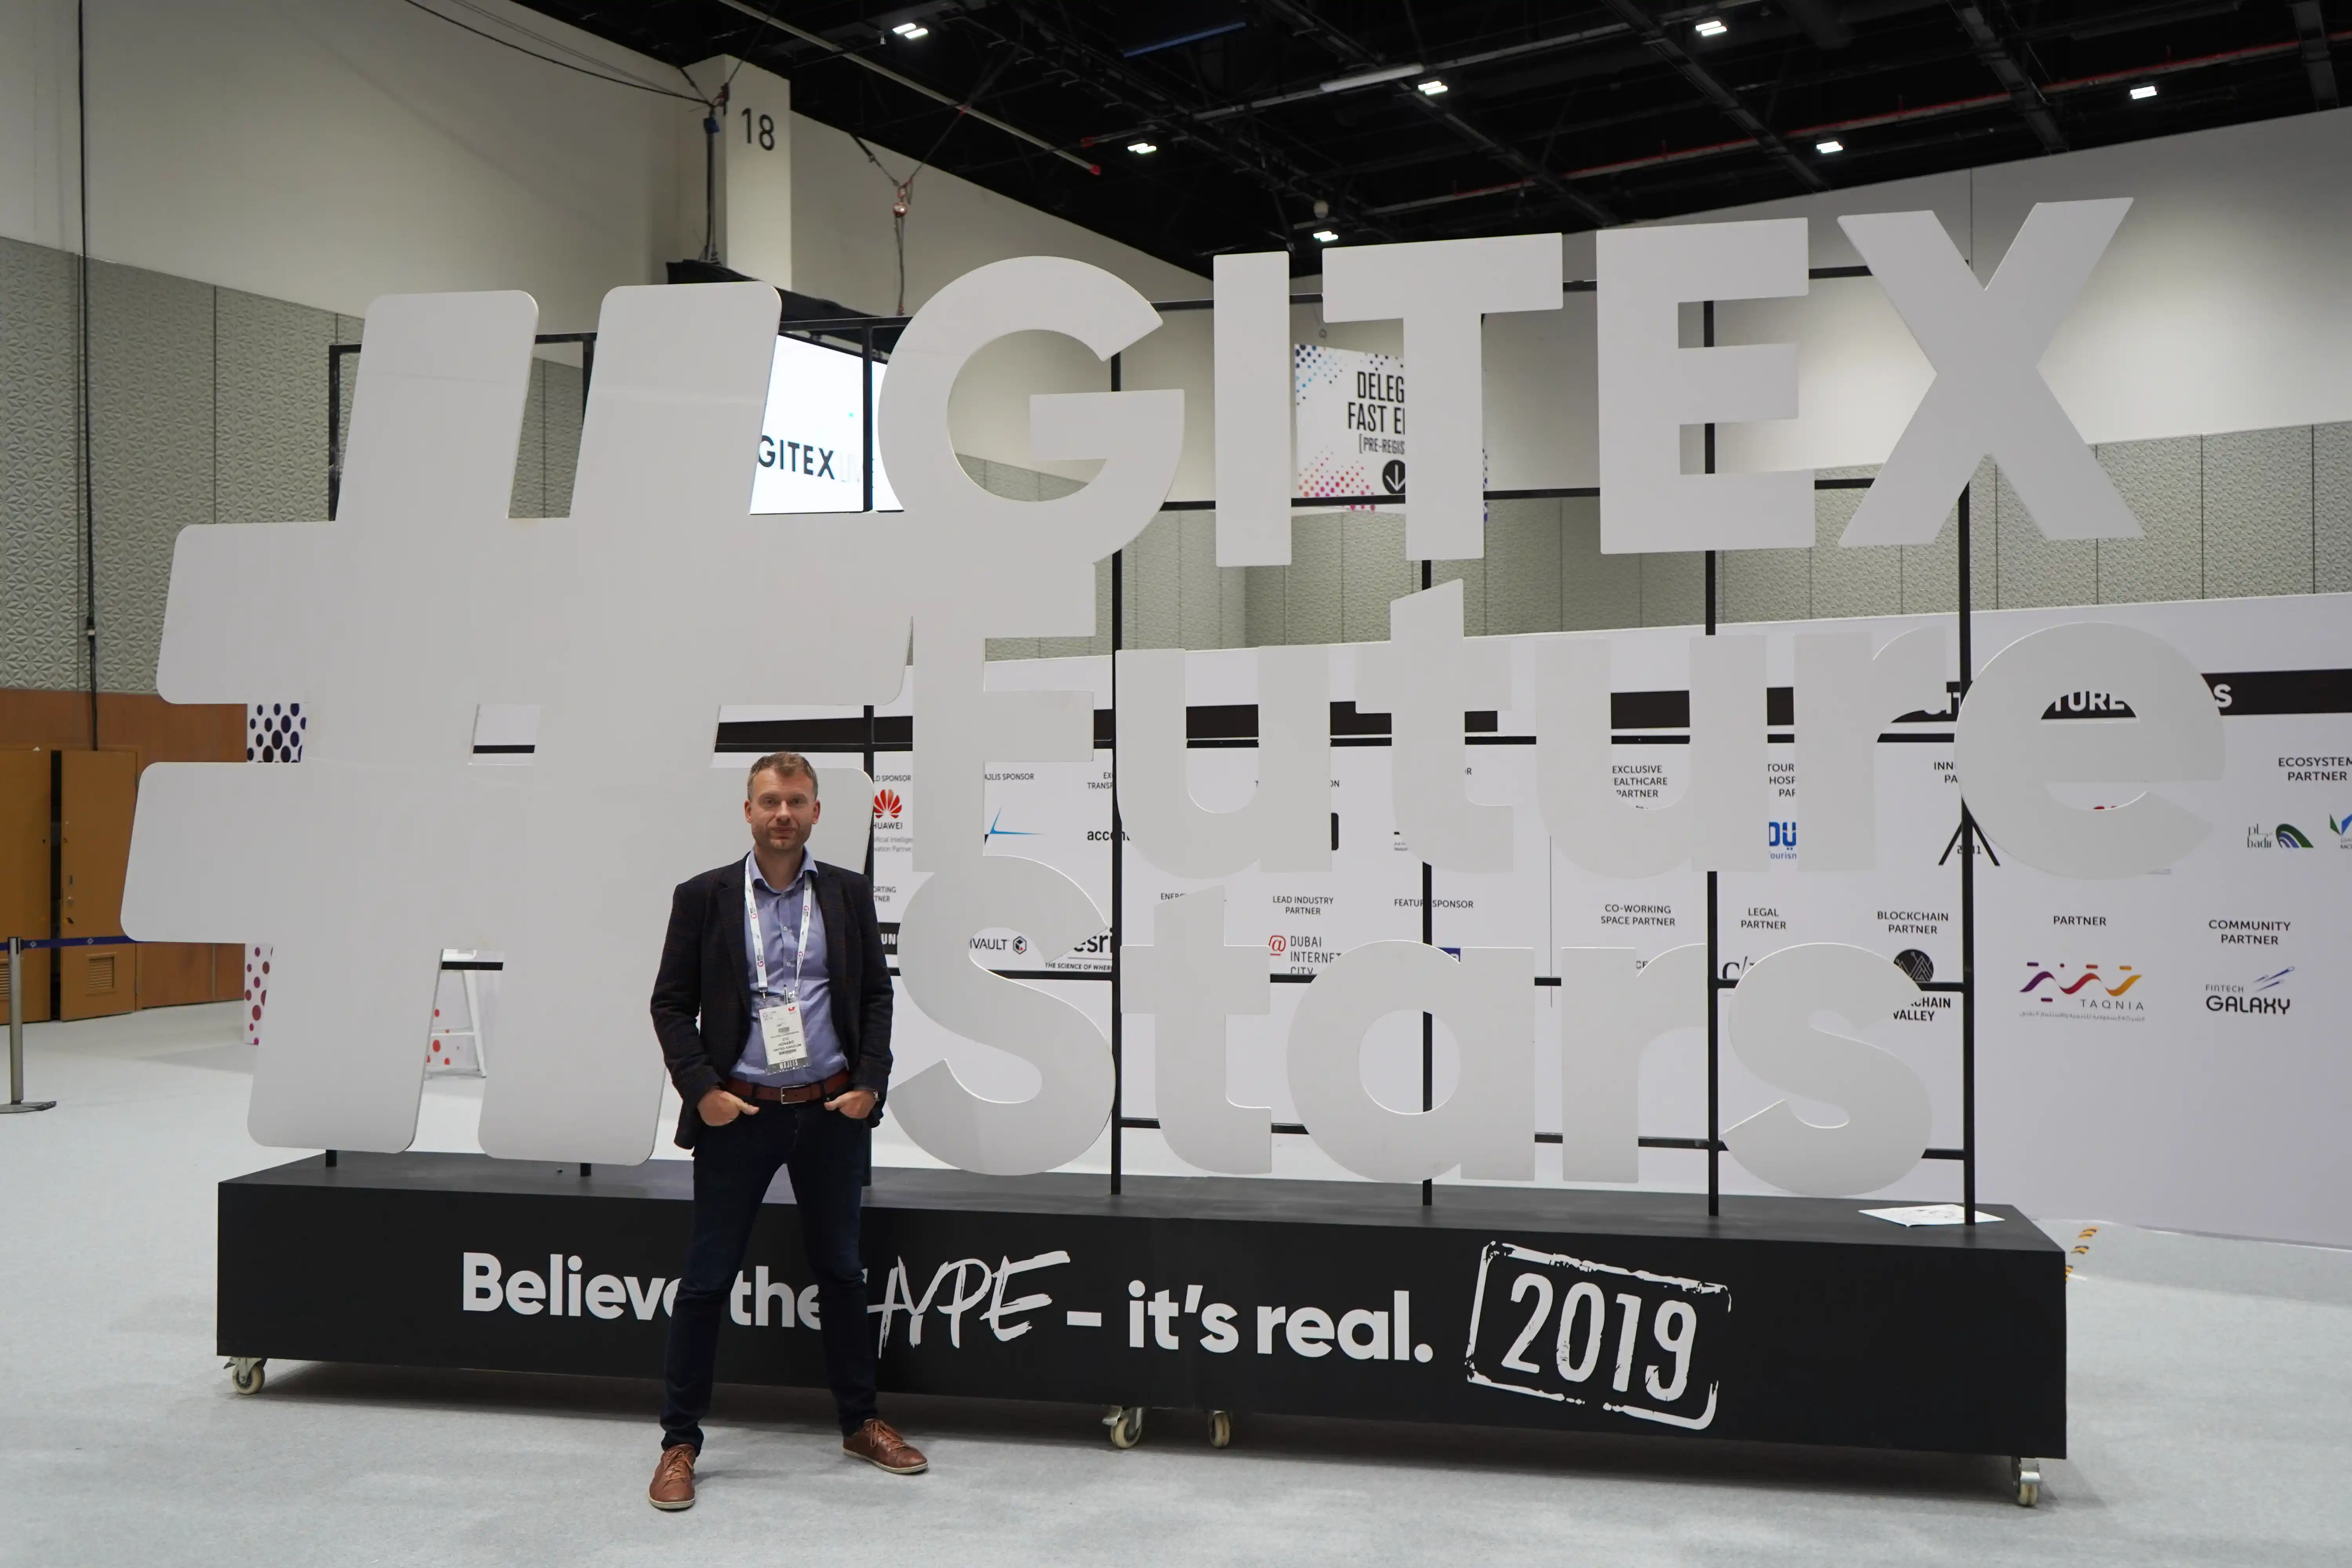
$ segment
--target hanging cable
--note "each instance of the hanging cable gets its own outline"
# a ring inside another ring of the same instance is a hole
[[[700,97],[622,76],[613,75],[540,52],[440,12],[418,0],[404,0],[413,8],[466,32],[543,62],[604,81],[683,100],[707,105],[709,101]]]
[[[95,584],[95,516],[91,372],[90,263],[89,226],[86,3],[77,4],[77,79],[79,217],[78,224],[78,306],[79,346],[76,392],[79,437],[79,507],[82,537],[83,619],[90,749],[99,746],[99,648]]]

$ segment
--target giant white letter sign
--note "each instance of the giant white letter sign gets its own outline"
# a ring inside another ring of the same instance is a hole
[[[2209,688],[2193,665],[2170,646],[2145,632],[2116,625],[2078,622],[2030,634],[2001,651],[1972,686],[1960,710],[1953,760],[1965,799],[1978,825],[1998,847],[2046,872],[2082,879],[2117,878],[2159,870],[2179,860],[2210,833],[2210,823],[2170,801],[2148,793],[2095,812],[2063,805],[2048,793],[2052,784],[2108,784],[2137,791],[2147,781],[2220,780],[2224,769],[2223,725]],[[2044,720],[2058,698],[2084,690],[2122,702],[2129,713],[2084,721]]]
[[[1007,635],[1085,635],[1094,626],[1094,563],[1129,542],[1152,517],[1171,484],[1182,437],[1182,394],[1171,391],[1034,395],[1031,441],[1041,457],[1104,459],[1100,474],[1082,490],[1053,501],[1025,502],[988,495],[967,476],[948,440],[947,406],[955,378],[973,353],[1005,333],[1036,330],[1066,332],[1106,360],[1157,326],[1159,316],[1132,288],[1103,270],[1074,261],[1034,257],[996,263],[960,278],[926,304],[898,342],[883,396],[880,432],[886,464],[906,510],[906,561],[916,618],[916,764],[925,816],[916,868],[933,873],[908,901],[900,923],[901,973],[910,998],[944,1028],[1031,1061],[1044,1086],[1029,1101],[998,1102],[974,1096],[942,1061],[895,1089],[891,1106],[917,1143],[948,1163],[995,1174],[1044,1171],[1076,1156],[1100,1133],[1112,1099],[1113,1073],[1106,1037],[1076,1006],[975,966],[968,939],[989,925],[1024,931],[1041,961],[1059,955],[1108,923],[1076,883],[1043,863],[982,853],[982,773],[988,760],[1079,760],[1091,755],[1091,696],[1083,692],[984,692],[984,638]]]
[[[1219,567],[1287,564],[1291,559],[1290,502],[1294,480],[1292,357],[1289,321],[1289,258],[1286,252],[1219,255],[1213,258],[1213,319],[1216,558]]]
[[[1667,805],[1642,809],[1620,798],[1612,782],[1610,645],[1605,639],[1582,637],[1541,641],[1536,647],[1538,804],[1559,850],[1582,868],[1601,876],[1646,877],[1689,864],[1694,869],[1762,870],[1769,864],[1765,829],[1770,799],[1767,766],[1763,639],[1753,636],[1690,638],[1690,780],[1681,798]]]
[[[1597,236],[1601,547],[1604,553],[1811,547],[1815,539],[1811,470],[1685,476],[1682,471],[1681,426],[1713,422],[1788,419],[1798,415],[1796,345],[1785,343],[1691,349],[1679,348],[1679,306],[1685,301],[1801,296],[1808,289],[1806,220],[1793,219],[1612,229]]]
[[[1226,1018],[1269,1012],[1265,949],[1259,945],[1230,946],[1223,944],[1224,889],[1213,886],[1154,906],[1152,946],[1129,946],[1125,952],[1124,1000],[1129,1011],[1154,1016],[1155,1091],[1161,1130],[1172,1152],[1202,1169],[1234,1174],[1264,1173],[1272,1170],[1271,1109],[1236,1105],[1227,1097]]]
[[[1916,1005],[1920,994],[1911,978],[1886,958],[1854,945],[1811,942],[1780,950],[1747,967],[1728,1007],[1732,1044],[1742,1064],[1776,1087],[1843,1106],[1849,1119],[1835,1127],[1809,1123],[1783,1100],[1725,1130],[1729,1152],[1757,1176],[1790,1191],[1814,1196],[1842,1196],[1876,1191],[1897,1180],[1920,1161],[1931,1129],[1927,1088],[1907,1064],[1884,1048],[1812,1025],[1815,1012],[1832,1012],[1858,1028],[1884,1022],[1900,1007]]]
[[[1156,865],[1180,877],[1204,879],[1228,875],[1252,866],[1275,872],[1325,872],[1329,868],[1330,774],[1328,649],[1318,647],[1262,648],[1257,651],[1259,784],[1249,804],[1233,812],[1208,812],[1192,801],[1187,782],[1185,652],[1174,649],[1120,652],[1118,657],[1117,772],[1123,826],[1135,846]]]
[[[1898,636],[1874,656],[1865,633],[1800,634],[1796,638],[1796,738],[1800,867],[1805,870],[1868,870],[1875,868],[1876,742],[1885,725],[1907,713],[1943,710],[1946,636],[1940,627],[1924,627]]]
[[[1984,454],[1991,453],[2044,536],[2053,539],[2137,538],[2140,528],[2036,367],[2130,205],[2129,198],[2035,205],[1990,283],[1982,288],[1931,211],[1853,216],[1839,219],[1934,366],[1937,375],[1841,538],[1842,544],[1924,544],[1935,540],[1946,512]]]
[[[1636,971],[1633,949],[1560,949],[1562,1076],[1562,1179],[1570,1182],[1631,1183],[1639,1180],[1638,1106],[1641,1061],[1647,1048],[1665,1032],[1706,1026],[1709,981],[1705,943],[1672,948]]]
[[[1423,943],[1390,941],[1355,947],[1316,976],[1294,1016],[1288,1037],[1287,1073],[1293,1098],[1316,1144],[1343,1167],[1373,1180],[1402,1182],[1430,1179],[1455,1166],[1469,1179],[1531,1180],[1534,1174],[1532,1070],[1533,953],[1526,949],[1464,949],[1459,961]],[[1364,1086],[1360,1052],[1371,1025],[1389,1014],[1427,1011],[1443,1020],[1459,1045],[1460,1080],[1447,1100],[1428,1112],[1394,1111],[1374,1100]]]
[[[1464,586],[1458,579],[1391,602],[1391,640],[1361,647],[1356,655],[1359,710],[1392,714],[1391,769],[1395,819],[1408,847],[1436,868],[1466,872],[1505,872],[1511,867],[1513,814],[1510,806],[1473,802],[1466,797],[1464,714],[1474,709],[1504,709],[1512,702],[1508,648],[1499,641],[1462,637]]]
[[[531,536],[506,520],[537,310],[528,295],[495,294],[387,297],[370,306],[339,521],[193,527],[178,535],[156,679],[167,701],[240,702],[257,689],[299,698],[310,719],[303,766],[157,763],[142,773],[122,906],[124,928],[142,941],[265,941],[275,944],[269,1030],[257,1064],[247,1124],[259,1143],[396,1152],[413,1140],[425,1058],[417,1046],[444,946],[499,946],[512,927],[525,815],[518,781],[470,767],[474,710],[528,643]]]
[[[1325,249],[1324,314],[1328,321],[1402,319],[1404,363],[1412,378],[1412,417],[1405,435],[1408,467],[1406,552],[1409,559],[1467,559],[1484,556],[1482,321],[1483,313],[1559,310],[1563,302],[1560,237],[1558,233]]]

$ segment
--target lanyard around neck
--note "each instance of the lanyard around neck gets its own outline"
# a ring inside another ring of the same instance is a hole
[[[758,992],[769,993],[768,971],[764,961],[764,945],[753,889],[753,858],[747,855],[744,869],[744,900]],[[801,879],[810,884],[803,890],[791,986],[785,994],[789,1001],[796,1002],[810,926],[810,907],[814,900],[814,878],[808,873],[805,858]],[[790,894],[787,889],[780,898]]]

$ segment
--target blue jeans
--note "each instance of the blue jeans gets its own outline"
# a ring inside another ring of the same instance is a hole
[[[792,1105],[770,1102],[726,1125],[703,1129],[694,1152],[694,1225],[667,1333],[662,1444],[702,1446],[701,1420],[710,1406],[718,1333],[762,1200],[779,1167],[789,1171],[802,1227],[806,1258],[818,1286],[824,1362],[845,1436],[876,1415],[876,1352],[858,1242],[862,1188],[869,1156],[870,1128],[814,1102]]]

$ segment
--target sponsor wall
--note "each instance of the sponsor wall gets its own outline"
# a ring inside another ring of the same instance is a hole
[[[2213,825],[2206,841],[2166,874],[2101,881],[2055,878],[2011,862],[1979,861],[1976,952],[1980,1195],[2037,1212],[2347,1245],[2352,1227],[2333,1198],[2352,1173],[2337,1128],[2352,1093],[2327,954],[2352,935],[2342,884],[2352,872],[2352,639],[2343,598],[2326,596],[1980,614],[1974,623],[1979,668],[2020,636],[2091,618],[2160,635],[2205,671],[2226,725],[2227,773],[2220,782],[2166,784],[2163,792]],[[1772,814],[1755,826],[1771,847],[1768,870],[1721,876],[1718,958],[1725,980],[1773,951],[1806,942],[1852,942],[1881,952],[1922,982],[1958,980],[1962,963],[1950,715],[1914,714],[1887,730],[1875,751],[1879,867],[1874,873],[1805,871],[1797,837],[1793,637],[1822,622],[1739,626],[1763,641],[1768,666]],[[1351,947],[1420,937],[1421,862],[1392,822],[1386,715],[1356,712],[1353,645],[1330,648],[1334,858],[1329,873],[1228,877],[1225,941],[1265,945],[1269,1011],[1229,1024],[1230,1098],[1293,1122],[1283,1043],[1305,982]],[[1641,962],[1707,938],[1705,877],[1690,871],[1622,881],[1586,874],[1552,848],[1534,806],[1533,715],[1510,709],[1468,717],[1470,797],[1516,806],[1512,869],[1497,876],[1435,873],[1433,927],[1438,945],[1531,947],[1547,979],[1562,947],[1630,947]],[[1112,876],[1109,661],[1095,658],[996,664],[991,689],[1091,689],[1100,748],[1091,763],[991,765],[986,781],[985,853],[1041,859],[1065,871],[1108,910]],[[1611,645],[1615,784],[1622,798],[1665,803],[1679,795],[1688,751],[1688,627],[1586,633]],[[1235,808],[1255,786],[1254,651],[1187,654],[1191,792],[1207,810]],[[1910,1063],[1931,1086],[1934,1147],[1961,1142],[1959,996],[1932,991],[1863,1037]],[[1017,931],[974,936],[974,961],[1061,996],[1108,1026],[1108,932],[1066,954],[1041,953]],[[901,994],[898,1078],[946,1058],[976,1094],[1013,1100],[1036,1092],[1034,1068],[934,1026]],[[1643,1058],[1640,1131],[1697,1138],[1706,1131],[1702,1031],[1666,1035]],[[884,920],[891,922],[923,878],[911,868],[920,805],[903,751],[877,760],[874,872]],[[1420,1107],[1419,1020],[1397,1014],[1376,1026],[1363,1058],[1367,1087],[1393,1109]],[[1579,1027],[1575,996],[1543,987],[1538,1057],[1538,1128],[1561,1126],[1560,1037]],[[1126,942],[1150,942],[1154,905],[1207,883],[1169,877],[1130,844],[1122,870]],[[1154,1115],[1152,1018],[1124,1018],[1125,1113]],[[1727,1126],[1785,1096],[1742,1068],[1726,1009],[1721,1121]],[[1703,1153],[1644,1149],[1642,1187],[1703,1190]],[[1928,1161],[1887,1191],[1889,1196],[1939,1201],[1958,1193],[1958,1164]],[[2053,702],[2048,723],[2129,722],[2105,693],[2075,692]],[[1304,1138],[1277,1138],[1276,1174],[1342,1175]],[[1148,1130],[1126,1134],[1129,1170],[1186,1170]],[[1916,627],[1949,630],[1949,616],[1836,622],[1883,642]],[[1551,636],[1510,637],[1517,700],[1529,699],[1531,650]],[[730,721],[809,720],[833,710],[729,710]],[[1441,1103],[1454,1080],[1452,1043],[1439,1027],[1434,1089]],[[2117,805],[2095,784],[2056,787],[2075,806]],[[932,1163],[886,1124],[883,1158]],[[1725,1158],[1727,1191],[1777,1191]],[[1801,1114],[1832,1123],[1842,1112],[1793,1096]],[[1557,1155],[1538,1155],[1538,1181],[1558,1180]],[[912,689],[881,715],[910,712]]]

